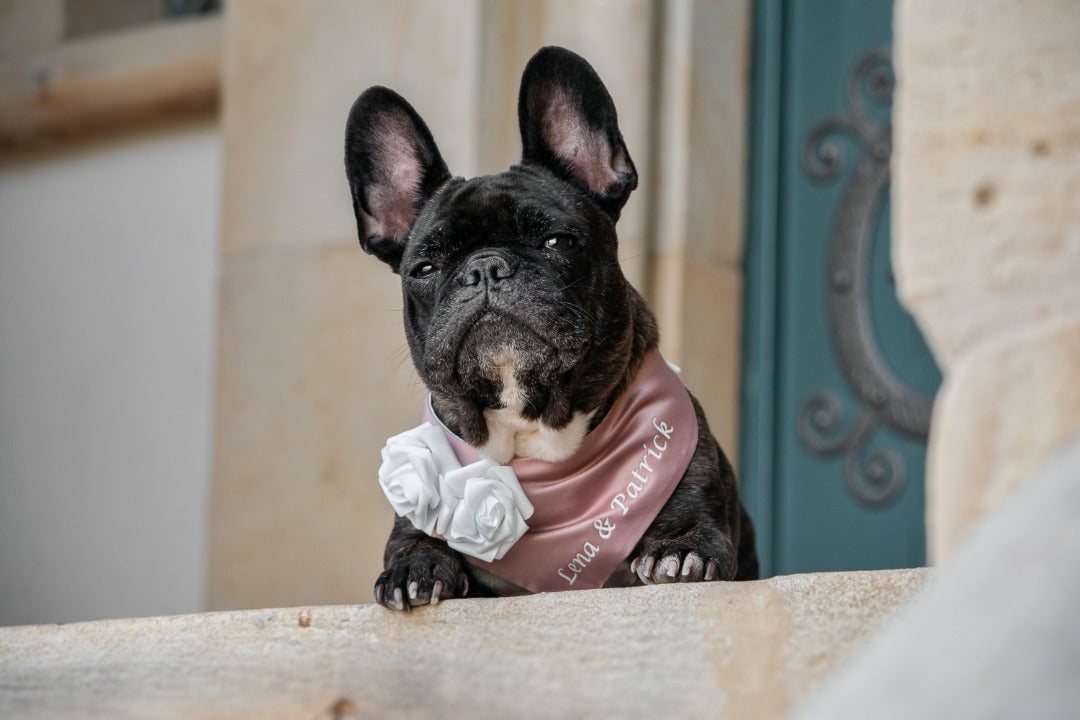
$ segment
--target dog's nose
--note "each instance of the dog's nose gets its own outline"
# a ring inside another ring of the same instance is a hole
[[[483,283],[490,283],[494,284],[511,277],[515,274],[516,268],[505,258],[501,255],[492,253],[480,255],[469,260],[459,276],[459,280],[463,286],[477,286]]]

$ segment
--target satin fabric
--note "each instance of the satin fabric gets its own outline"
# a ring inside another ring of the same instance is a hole
[[[535,511],[528,521],[529,529],[499,561],[487,562],[466,555],[470,563],[533,592],[599,588],[627,558],[679,483],[698,445],[698,426],[693,404],[682,382],[655,349],[647,355],[629,388],[616,401],[601,423],[586,435],[579,449],[567,460],[555,463],[516,456],[509,464]],[[484,455],[447,429],[433,412],[429,398],[423,419],[442,429],[462,466],[484,459]]]

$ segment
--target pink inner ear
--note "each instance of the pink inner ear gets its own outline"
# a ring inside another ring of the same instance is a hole
[[[379,180],[369,187],[367,200],[372,212],[367,235],[386,238],[404,238],[409,232],[418,212],[416,205],[422,178],[420,149],[411,138],[415,131],[408,119],[396,113],[384,113],[375,124],[376,130],[371,144],[377,148],[376,164],[382,171]]]
[[[563,87],[554,84],[548,91],[548,100],[542,116],[542,131],[544,138],[557,156],[570,167],[575,177],[584,182],[591,191],[598,195],[604,195],[610,187],[620,181],[620,173],[625,173],[629,170],[624,153],[620,147],[614,157],[608,140],[603,132],[589,128],[578,111],[576,103]]]

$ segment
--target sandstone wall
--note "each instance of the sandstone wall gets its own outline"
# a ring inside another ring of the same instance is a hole
[[[0,716],[62,718],[477,718],[713,718],[778,719],[815,687],[860,641],[930,578],[926,569],[791,576],[764,581],[556,593],[509,599],[449,601],[402,615],[374,605],[296,608],[0,629]]]
[[[1080,81],[1080,4],[1069,0],[966,0],[946,3],[902,0],[896,4],[895,51],[898,88],[896,97],[893,202],[894,261],[900,295],[918,319],[946,376],[935,407],[928,455],[928,527],[931,555],[936,562],[945,559],[979,518],[997,507],[1055,451],[1080,433]]]

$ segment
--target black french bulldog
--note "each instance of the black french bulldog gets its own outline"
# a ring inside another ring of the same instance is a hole
[[[388,88],[373,86],[358,97],[349,114],[345,142],[345,163],[362,247],[402,277],[405,331],[417,373],[431,391],[433,409],[450,430],[500,463],[517,454],[559,461],[597,426],[659,340],[655,318],[640,294],[625,280],[618,263],[615,224],[628,197],[637,185],[637,174],[618,127],[615,106],[601,79],[583,58],[565,49],[549,46],[538,51],[524,69],[518,107],[523,148],[521,162],[502,173],[465,180],[450,174],[425,123],[406,101]],[[752,523],[740,500],[732,467],[709,430],[699,404],[693,399],[699,429],[696,451],[679,483],[634,550],[606,585],[753,579],[759,576]],[[457,552],[398,516],[386,547],[383,570],[374,587],[378,603],[400,610],[453,597],[515,594],[523,591],[470,564]]]

